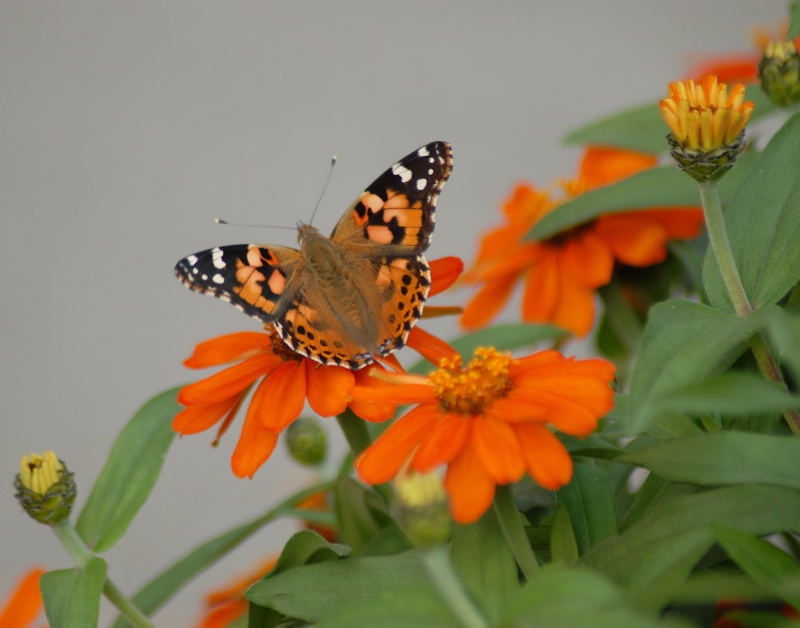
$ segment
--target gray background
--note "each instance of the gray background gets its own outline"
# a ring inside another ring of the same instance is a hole
[[[395,160],[428,141],[442,138],[454,144],[455,170],[441,197],[431,257],[458,255],[472,260],[480,230],[498,222],[498,206],[514,182],[527,178],[543,186],[573,175],[579,151],[559,145],[564,133],[598,116],[663,97],[668,81],[684,77],[686,66],[706,53],[749,49],[751,26],[774,23],[786,10],[785,0],[645,2],[640,1],[533,3],[422,2],[38,2],[0,2],[0,397],[3,434],[0,448],[0,600],[27,565],[63,568],[71,563],[50,532],[26,519],[13,498],[12,482],[21,454],[54,448],[77,475],[81,507],[120,427],[147,398],[169,387],[196,378],[180,364],[198,340],[259,325],[227,306],[188,292],[171,275],[176,260],[186,254],[218,244],[255,241],[294,245],[293,232],[214,226],[212,218],[290,227],[309,218],[335,152],[340,160],[314,223],[327,232],[358,193]],[[235,479],[228,466],[241,422],[236,422],[217,450],[210,447],[211,432],[175,441],[155,491],[119,545],[107,554],[112,577],[129,593],[197,543],[260,512],[313,477],[288,462],[280,449],[251,482]],[[198,615],[201,593],[281,546],[294,527],[280,522],[186,588],[156,619],[163,625],[185,626]],[[451,322],[434,329],[448,338],[458,333]]]

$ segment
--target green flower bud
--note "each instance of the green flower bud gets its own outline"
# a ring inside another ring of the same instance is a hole
[[[762,89],[774,104],[785,107],[800,101],[800,57],[793,43],[778,40],[771,42],[758,66]]]
[[[286,431],[287,438],[286,442],[289,452],[296,461],[302,464],[313,466],[320,465],[326,458],[328,446],[326,433],[315,418],[308,417],[300,417],[291,424]]]
[[[435,473],[424,474],[412,473],[398,475],[395,481],[396,499],[393,510],[396,520],[406,535],[416,547],[428,547],[447,542],[452,532],[453,522],[449,512],[448,502],[441,477]]]
[[[15,484],[17,491],[16,497],[29,515],[39,522],[48,525],[54,525],[69,517],[76,495],[76,485],[73,478],[73,473],[69,472],[64,463],[58,459],[52,451],[47,451],[40,455],[23,456],[19,473],[16,477]]]
[[[717,181],[734,166],[736,160],[746,146],[744,139],[744,131],[742,131],[736,140],[731,143],[710,151],[705,151],[684,146],[676,140],[673,134],[666,135],[670,150],[670,154],[676,162],[680,170],[684,171],[698,182]]]

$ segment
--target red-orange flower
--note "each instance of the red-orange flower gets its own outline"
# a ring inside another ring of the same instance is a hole
[[[16,586],[0,609],[0,625],[4,628],[28,628],[40,616],[43,609],[43,603],[39,585],[41,576],[45,573],[44,569],[36,567],[29,570],[21,577]]]
[[[700,207],[660,209],[609,214],[540,242],[523,240],[531,228],[564,200],[528,184],[520,184],[504,204],[506,224],[489,232],[483,239],[474,265],[464,274],[464,281],[483,285],[464,310],[461,322],[466,329],[473,329],[485,325],[502,309],[520,280],[524,281],[525,288],[522,305],[522,320],[529,322],[552,323],[582,336],[589,332],[595,319],[595,290],[610,281],[615,262],[638,267],[650,266],[666,259],[668,240],[693,238],[701,232],[703,216]],[[609,184],[656,165],[657,157],[632,151],[595,147],[587,150],[581,164],[578,180],[563,185],[568,197]]]
[[[406,465],[421,474],[447,464],[445,480],[453,518],[460,523],[469,523],[478,519],[492,503],[496,485],[517,482],[526,471],[543,487],[555,489],[568,482],[572,474],[572,461],[566,450],[551,431],[550,426],[567,434],[586,436],[596,428],[599,419],[613,407],[613,393],[610,384],[614,376],[614,366],[603,359],[577,360],[565,358],[557,351],[545,351],[518,360],[492,349],[478,349],[476,356],[464,370],[459,358],[443,358],[440,369],[427,377],[403,374],[389,376],[398,384],[377,394],[373,390],[356,385],[350,394],[366,403],[391,401],[398,404],[419,404],[387,429],[357,460],[357,470],[363,480],[372,484],[386,483]]]
[[[307,400],[313,410],[323,418],[339,414],[348,406],[358,415],[367,420],[382,421],[394,415],[395,406],[390,404],[371,404],[367,406],[349,400],[347,393],[356,383],[377,388],[386,385],[369,375],[370,370],[383,368],[376,365],[354,372],[342,367],[321,365],[292,351],[272,332],[238,332],[207,340],[197,345],[193,354],[183,363],[191,369],[234,364],[211,376],[182,388],[177,401],[187,407],[173,419],[173,429],[181,435],[197,433],[208,429],[221,421],[216,441],[228,429],[251,388],[255,388],[246,412],[240,437],[231,459],[232,472],[239,477],[252,477],[271,455],[281,432],[300,415]],[[445,258],[431,262],[432,285],[431,294],[437,294],[454,282],[464,265],[456,258]],[[408,345],[426,355],[436,348],[441,341],[415,327],[408,339]],[[401,368],[393,355],[386,362]]]

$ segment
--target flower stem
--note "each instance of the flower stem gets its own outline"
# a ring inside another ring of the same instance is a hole
[[[520,518],[520,514],[515,503],[512,489],[510,485],[497,485],[493,506],[507,543],[517,563],[525,578],[529,580],[539,568],[537,560],[529,542]]]
[[[740,316],[748,316],[754,311],[748,299],[736,266],[725,226],[719,191],[718,181],[701,183],[700,192],[708,235],[711,247],[716,259],[724,282],[736,312]]]
[[[371,444],[371,438],[365,421],[356,416],[348,407],[342,414],[337,415],[337,421],[347,441],[354,456],[357,456]]]
[[[725,225],[717,182],[707,182],[700,185],[700,192],[710,244],[715,256],[723,279],[737,315],[745,317],[753,313],[753,308],[748,299],[735,263]],[[785,381],[771,350],[761,333],[750,339],[751,350],[763,375],[768,379],[776,382],[787,388]],[[783,415],[793,433],[800,435],[800,413],[796,410],[786,410]]]
[[[422,552],[422,561],[437,591],[447,604],[449,609],[457,616],[460,625],[470,628],[488,628],[489,624],[480,611],[462,587],[450,561],[446,544],[428,549]]]
[[[65,520],[51,527],[77,565],[83,569],[95,555],[85,543],[69,520]],[[120,612],[130,624],[137,628],[154,628],[154,625],[131,600],[124,595],[108,576],[105,581],[103,591],[105,595]]]

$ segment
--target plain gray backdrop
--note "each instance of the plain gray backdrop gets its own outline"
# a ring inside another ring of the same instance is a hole
[[[525,178],[543,186],[574,175],[580,151],[560,145],[564,133],[599,116],[662,98],[669,81],[684,78],[688,65],[708,54],[751,49],[751,27],[774,24],[786,13],[786,0],[491,2],[152,2],[24,2],[0,2],[0,397],[3,435],[0,442],[0,600],[27,566],[68,567],[71,562],[51,532],[27,519],[13,497],[12,483],[21,455],[53,448],[77,475],[80,509],[121,427],[142,403],[164,389],[198,378],[180,364],[198,341],[227,332],[259,329],[259,324],[226,305],[187,291],[171,272],[179,257],[219,244],[258,242],[295,245],[293,231],[214,226],[213,218],[290,227],[311,216],[334,153],[340,160],[314,222],[326,233],[361,190],[394,161],[428,141],[447,140],[454,146],[454,170],[438,204],[436,235],[428,257],[455,255],[472,260],[480,231],[498,222],[500,203],[514,183]],[[113,579],[128,593],[200,542],[259,513],[314,477],[288,461],[280,448],[251,481],[235,479],[228,462],[239,433],[239,419],[217,449],[210,448],[211,432],[176,440],[156,488],[125,537],[107,556]],[[269,527],[185,589],[155,617],[160,626],[185,626],[199,615],[201,594],[281,547],[295,527],[285,521]],[[447,338],[459,333],[452,320],[434,329]],[[105,602],[101,616],[107,625],[115,614]],[[447,302],[461,303],[468,293],[455,293]]]

